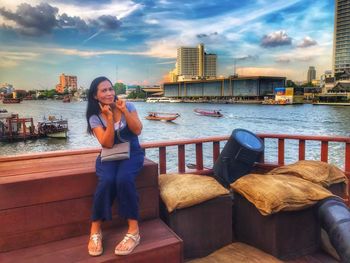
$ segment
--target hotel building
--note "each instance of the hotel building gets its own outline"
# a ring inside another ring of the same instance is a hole
[[[333,74],[341,73],[345,71],[350,71],[350,0],[335,0],[335,15],[334,28],[333,51]]]
[[[170,71],[170,78],[172,81],[176,81],[176,79],[180,81],[195,79],[201,79],[216,78],[217,70],[217,54],[209,54],[205,53],[203,44],[200,44],[196,47],[182,47],[178,48],[177,53],[177,59],[175,73],[176,71],[176,78],[174,78],[174,71]]]

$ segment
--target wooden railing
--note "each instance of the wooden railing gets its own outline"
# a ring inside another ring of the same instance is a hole
[[[212,156],[214,163],[220,154],[220,142],[229,140],[229,136],[219,136],[217,137],[210,137],[195,139],[191,139],[167,141],[143,143],[142,147],[146,149],[157,148],[159,149],[159,161],[160,173],[166,173],[167,169],[166,148],[172,146],[178,146],[178,172],[186,172],[185,157],[185,145],[195,145],[196,153],[196,167],[198,171],[203,170],[203,143],[213,143],[213,151]],[[321,142],[320,160],[328,163],[328,148],[329,142],[337,142],[345,144],[345,151],[344,170],[347,175],[350,176],[350,137],[338,137],[316,136],[293,135],[277,134],[256,134],[264,141],[267,139],[277,139],[278,141],[277,153],[278,157],[277,165],[285,165],[285,140],[298,140],[298,160],[305,160],[306,141],[316,141]],[[265,160],[264,155],[259,163],[265,164]]]
[[[147,151],[147,149],[159,149],[159,169],[160,173],[167,173],[167,158],[166,160],[167,147],[173,146],[177,146],[178,172],[183,173],[187,172],[185,154],[186,149],[185,148],[186,145],[195,145],[195,157],[196,162],[195,166],[196,170],[191,169],[191,172],[202,173],[208,173],[212,172],[203,166],[203,143],[212,143],[212,160],[214,164],[220,153],[220,142],[229,140],[229,136],[217,136],[204,138],[177,140],[172,140],[156,142],[148,142],[142,143],[142,147]],[[348,178],[350,179],[350,137],[309,136],[301,135],[271,134],[257,134],[264,142],[268,139],[273,139],[278,141],[277,146],[277,164],[266,163],[264,156],[261,159],[259,164],[272,167],[286,164],[285,163],[285,140],[294,140],[298,141],[298,160],[305,160],[306,142],[309,141],[321,142],[320,153],[320,160],[325,162],[329,161],[328,147],[330,142],[336,142],[345,144],[344,163],[343,169]],[[22,160],[40,158],[87,153],[99,152],[100,148],[88,148],[90,149],[70,150],[58,151],[54,152],[34,153],[24,155],[0,157],[0,162],[4,162],[12,160]]]

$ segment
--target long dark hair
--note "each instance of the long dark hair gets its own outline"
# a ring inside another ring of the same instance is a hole
[[[110,82],[112,86],[113,86],[111,81],[107,78],[103,76],[102,76],[94,79],[91,84],[88,93],[88,101],[86,113],[87,127],[87,132],[92,135],[92,131],[89,120],[92,115],[96,115],[100,114],[100,107],[98,103],[98,100],[94,98],[97,94],[98,89],[98,85],[102,82],[107,80],[108,81]]]

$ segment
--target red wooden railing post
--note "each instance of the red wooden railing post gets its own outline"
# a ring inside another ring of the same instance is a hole
[[[185,145],[178,145],[178,172],[180,173],[184,173],[185,171]]]
[[[328,162],[328,141],[322,141],[321,144],[321,161],[326,162]]]
[[[220,154],[220,143],[218,140],[217,142],[213,142],[213,164],[215,163],[218,158]]]
[[[278,164],[280,165],[284,165],[284,154],[285,150],[283,149],[285,148],[284,141],[286,140],[282,139],[278,139]]]
[[[305,140],[301,139],[300,141],[299,139],[299,160],[305,160]]]
[[[203,170],[203,152],[202,145],[204,144],[200,143],[196,143],[196,169],[199,170]]]
[[[166,147],[159,147],[159,164],[160,174],[165,174],[166,172]]]
[[[265,163],[265,151],[263,151],[261,157],[260,156],[260,161],[258,162],[262,163]],[[262,141],[265,146],[265,138],[260,138]]]
[[[348,142],[347,144],[346,142],[345,149],[345,171],[350,177],[350,142]]]

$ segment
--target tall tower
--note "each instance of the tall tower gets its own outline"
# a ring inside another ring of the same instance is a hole
[[[333,49],[333,74],[344,72],[346,70],[350,70],[350,0],[335,0],[335,15],[334,26]]]
[[[204,72],[205,74],[204,70],[205,66],[204,63],[205,65],[204,59],[205,61],[204,52],[204,46],[203,44],[199,44],[198,47],[198,76],[200,77],[204,77]]]
[[[315,67],[311,66],[310,66],[307,73],[307,83],[311,83],[313,79],[314,81],[316,78],[316,72]]]

